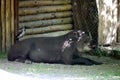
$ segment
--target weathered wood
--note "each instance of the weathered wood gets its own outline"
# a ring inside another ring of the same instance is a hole
[[[19,12],[18,14],[19,10],[19,6],[18,8],[19,0],[14,0],[14,21],[15,31],[15,35],[17,35],[19,28],[18,23],[19,25],[19,20],[18,22],[19,18],[19,14],[18,16]]]
[[[11,34],[10,36],[11,31],[10,31],[11,29],[10,24],[11,26],[10,20],[10,15],[11,17],[10,13],[11,14],[10,10],[11,12],[10,7],[11,7],[10,4],[11,6],[10,2],[11,4],[10,0],[6,0],[6,49],[8,50],[10,48],[11,42]]]
[[[1,0],[1,21],[2,27],[1,25],[2,29],[1,33],[2,31],[2,52],[4,52],[8,50],[9,50],[9,49],[14,42],[14,0]]]
[[[0,2],[0,52],[2,52],[2,29],[1,16],[1,0]]]
[[[117,42],[120,43],[120,0],[118,0],[118,22],[119,26],[118,24],[117,36]]]
[[[66,12],[61,12],[47,13],[41,14],[33,15],[19,16],[19,22],[26,22],[31,21],[44,20],[56,18],[61,18],[68,17],[72,16],[72,12],[70,11],[64,11]]]
[[[11,43],[13,46],[14,42],[14,35],[15,31],[14,26],[14,0],[11,0],[11,19],[10,17],[11,21]]]
[[[1,16],[2,28],[2,52],[6,51],[5,50],[5,45],[6,47],[5,42],[5,35],[6,35],[5,31],[6,27],[5,28],[6,24],[6,23],[5,19],[6,20],[5,16],[6,12],[5,14],[6,7],[5,4],[6,6],[5,0],[1,0]]]
[[[118,27],[117,38],[117,42],[120,43],[120,26]]]
[[[72,18],[68,18],[70,17],[66,18],[62,18],[58,19],[44,20],[36,21],[29,22],[19,23],[19,28],[21,28],[25,26],[29,28],[32,27],[32,28],[35,27],[39,27],[52,25],[63,24],[71,23],[72,22]]]
[[[70,24],[67,24],[63,25],[57,25],[51,26],[40,28],[27,29],[26,32],[26,34],[36,34],[45,33],[57,31],[68,30],[72,29],[72,25]]]
[[[28,38],[37,37],[55,37],[63,35],[71,31],[72,30],[67,30],[65,31],[58,31],[49,33],[39,34],[27,35],[26,35],[19,39],[19,40],[23,40]]]
[[[41,0],[36,1],[38,0],[31,0],[33,1],[29,0],[30,1],[26,0],[28,1],[20,1],[19,6],[20,8],[25,7],[31,7],[40,6],[44,6],[48,5],[46,6],[51,5],[56,5],[67,4],[71,3],[71,0],[46,0],[48,1],[43,0],[39,1]]]
[[[41,13],[55,12],[63,11],[67,11],[72,9],[72,7],[69,3],[68,5],[63,5],[49,6],[43,6],[30,8],[19,8],[19,14],[20,16],[25,15],[29,15]]]

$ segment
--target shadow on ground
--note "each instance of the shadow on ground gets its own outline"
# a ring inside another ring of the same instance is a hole
[[[8,59],[0,59],[0,68],[1,68],[3,72],[0,72],[0,76],[1,74],[6,76],[6,71],[5,74],[4,74],[4,70],[5,72],[6,70],[9,75],[12,74],[13,74],[17,75],[16,74],[20,77],[19,79],[22,80],[21,78],[23,77],[31,78],[28,80],[44,80],[42,79],[47,80],[120,80],[120,60],[110,59],[112,58],[106,57],[102,57],[90,56],[86,56],[89,57],[91,59],[101,62],[105,63],[101,65],[86,66],[82,65],[68,65],[56,64],[52,64],[36,63],[28,64],[16,62],[10,62],[6,60]],[[4,76],[1,76],[2,80],[7,80],[4,78],[8,76],[2,77]],[[12,80],[13,76],[11,79]],[[24,79],[27,80],[26,78]],[[18,80],[17,78],[16,80]]]

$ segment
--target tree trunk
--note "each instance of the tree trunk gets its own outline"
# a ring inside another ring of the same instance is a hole
[[[117,35],[117,31],[118,25],[117,21],[118,23],[118,19],[117,16],[118,18],[117,14],[118,16],[117,11],[118,11],[117,8],[118,10],[117,4],[118,6],[117,0],[112,1],[114,0],[97,0],[98,9],[99,15],[99,44],[101,45],[105,44],[109,44],[116,43]]]

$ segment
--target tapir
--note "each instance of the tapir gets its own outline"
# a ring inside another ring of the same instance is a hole
[[[101,62],[97,62],[93,60],[83,57],[80,56],[80,53],[84,52],[86,45],[87,46],[90,48],[87,49],[85,50],[90,50],[91,46],[92,45],[88,45],[90,44],[90,40],[88,36],[83,31],[79,30],[73,30],[68,33],[64,35],[56,37],[37,37],[25,39],[21,41],[19,41],[11,47],[11,48],[8,53],[8,61],[14,61],[23,62],[23,63],[27,60],[29,60],[33,62],[40,63],[58,63],[63,64],[76,65],[74,64],[81,65],[97,65],[101,64]]]

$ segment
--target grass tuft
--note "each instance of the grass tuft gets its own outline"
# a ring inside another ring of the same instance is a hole
[[[1,53],[0,54],[0,58],[7,58],[7,52],[3,52]]]

